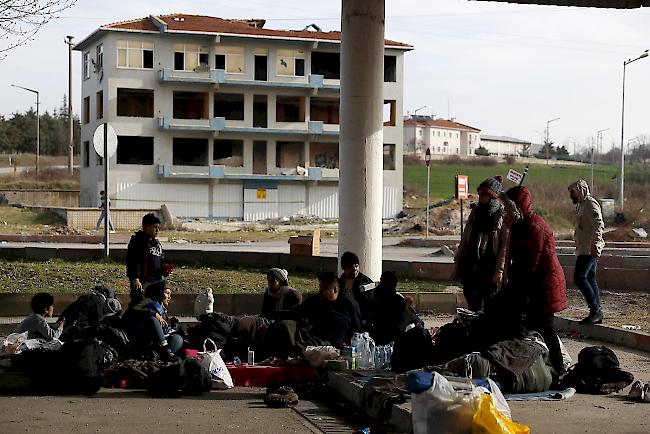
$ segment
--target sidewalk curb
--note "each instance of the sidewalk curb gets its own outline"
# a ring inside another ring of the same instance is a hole
[[[582,325],[576,320],[560,317],[555,317],[555,324],[556,330],[570,333],[575,332],[579,333],[582,337],[596,340],[611,344],[618,345],[631,349],[646,352],[650,352],[650,334],[643,332],[626,330],[604,324],[594,325]]]

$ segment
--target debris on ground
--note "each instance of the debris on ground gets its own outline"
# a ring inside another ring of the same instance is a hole
[[[458,200],[452,199],[448,199],[437,202],[429,207],[429,233],[436,235],[451,235],[460,233],[460,204]],[[393,220],[393,224],[386,229],[385,233],[396,235],[419,234],[426,232],[426,210],[422,210],[416,214],[400,218]],[[476,195],[470,195],[469,200],[463,202],[464,220],[466,222],[471,210],[471,203],[477,199]]]

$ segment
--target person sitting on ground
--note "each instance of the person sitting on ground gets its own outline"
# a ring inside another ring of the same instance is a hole
[[[340,257],[340,265],[343,272],[338,280],[338,285],[341,291],[358,302],[363,320],[367,320],[369,315],[368,310],[368,306],[370,302],[368,293],[362,289],[363,286],[373,283],[372,279],[360,272],[360,261],[357,254],[347,251]]]
[[[554,326],[554,314],[567,308],[565,274],[557,256],[554,234],[544,219],[535,213],[530,192],[526,187],[516,185],[501,196],[506,208],[506,223],[510,226],[511,240],[508,248],[509,254],[508,280],[499,299],[497,311],[489,313],[501,319],[508,318],[514,321],[512,325],[516,326],[523,317],[522,325],[526,329],[539,332],[549,349],[549,359],[557,377],[564,372],[563,360],[560,345]]]
[[[174,318],[170,319],[168,315],[168,309],[171,298],[171,287],[165,279],[151,284],[146,288],[143,300],[128,309],[123,318],[125,329],[130,338],[137,346],[138,351],[152,342],[156,344],[155,349],[165,359],[174,359],[175,355],[181,348],[183,344],[183,339],[173,327]]]
[[[56,324],[51,325],[46,321],[45,317],[52,317],[54,308],[54,299],[52,295],[48,293],[37,293],[32,298],[31,303],[32,314],[25,318],[19,325],[15,332],[20,333],[28,332],[28,339],[43,339],[48,342],[59,338],[63,330],[65,322],[62,317]]]
[[[384,345],[394,341],[399,334],[404,332],[411,325],[418,325],[423,326],[424,324],[415,311],[408,303],[404,296],[397,292],[397,286],[398,280],[396,274],[390,271],[386,271],[382,273],[379,284],[374,290],[374,297],[370,308],[371,318],[368,330],[375,343],[379,345]]]
[[[461,280],[464,295],[468,304],[469,309],[476,312],[484,309],[485,305],[501,286],[505,267],[506,249],[508,234],[507,227],[503,226],[504,207],[498,200],[502,187],[502,176],[496,176],[485,180],[476,188],[479,195],[479,202],[472,210],[468,218],[455,258],[454,276]]]
[[[268,286],[264,294],[261,316],[273,320],[283,317],[281,316],[302,303],[302,294],[297,290],[289,286],[288,277],[288,271],[278,268],[272,268],[267,273],[267,280]]]
[[[144,297],[144,291],[147,286],[155,282],[161,281],[165,277],[169,275],[171,266],[163,263],[163,249],[161,244],[157,238],[160,228],[161,221],[152,213],[148,213],[142,219],[142,229],[132,235],[127,250],[126,264],[127,266],[127,274],[130,284],[130,305],[134,305],[141,301]]]

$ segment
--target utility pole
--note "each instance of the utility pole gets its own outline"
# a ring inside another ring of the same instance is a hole
[[[36,152],[36,156],[35,165],[36,175],[38,178],[39,172],[39,167],[40,145],[40,103],[39,92],[36,90],[17,85],[13,84],[10,86],[19,88],[36,94],[36,116],[37,129]]]
[[[549,164],[550,156],[550,151],[549,132],[549,124],[553,122],[560,119],[560,117],[558,117],[547,121],[546,126],[546,138],[545,142],[547,157],[546,162],[547,166]]]
[[[69,147],[68,151],[68,172],[69,176],[73,176],[74,141],[73,115],[72,110],[72,56],[73,36],[67,35],[64,41],[68,46],[68,118],[68,143]]]

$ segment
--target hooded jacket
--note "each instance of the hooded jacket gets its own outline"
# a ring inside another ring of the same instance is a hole
[[[531,194],[525,187],[517,186],[501,196],[505,205],[507,221],[511,227],[510,231],[511,235],[508,256],[509,265],[508,274],[508,292],[524,299],[527,306],[528,311],[539,312],[550,314],[562,311],[566,308],[566,281],[564,272],[557,257],[555,240],[552,230],[544,220],[534,212]]]
[[[161,280],[165,273],[163,270],[164,259],[162,246],[157,238],[152,238],[145,232],[141,230],[131,236],[127,249],[126,265],[127,267],[127,275],[130,281],[132,281],[137,278],[144,284],[146,282],[153,282]]]
[[[576,195],[578,199],[576,206],[576,213],[574,237],[576,248],[576,255],[591,255],[592,246],[596,248],[599,257],[602,253],[605,243],[602,236],[604,227],[601,208],[598,202],[590,193],[587,182],[583,180],[579,180],[569,185],[569,191],[573,191]]]

